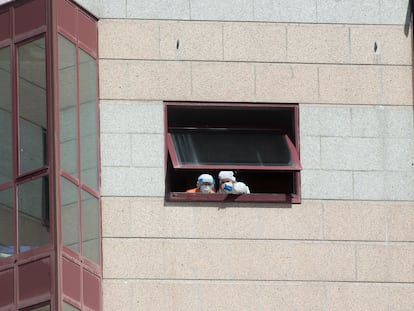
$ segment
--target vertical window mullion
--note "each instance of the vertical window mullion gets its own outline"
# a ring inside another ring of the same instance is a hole
[[[81,152],[80,121],[80,80],[79,75],[80,77],[79,62],[79,51],[78,44],[76,44],[76,62],[75,60],[76,68],[76,103],[77,121],[76,125],[77,133],[77,158],[78,180],[79,180],[77,196],[78,200],[79,230],[79,250],[80,254],[83,254],[83,247],[82,216],[82,212],[81,189],[82,180],[81,169]]]
[[[17,81],[18,77],[17,70],[18,65],[17,64],[17,51],[15,43],[13,38],[11,46],[11,67],[12,89],[12,148],[13,162],[12,167],[13,189],[13,196],[14,218],[14,253],[17,254],[19,237],[18,222],[17,190],[16,184],[16,180],[18,176],[19,158],[20,158],[18,150],[19,146],[18,137],[19,137],[18,132],[18,86]],[[12,33],[14,33],[14,11],[12,8],[11,13],[13,17],[11,20],[11,25]],[[17,286],[16,289],[17,292]]]

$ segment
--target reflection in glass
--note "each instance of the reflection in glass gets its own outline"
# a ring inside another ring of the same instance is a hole
[[[11,107],[11,75],[10,68],[11,70],[10,55],[10,48],[8,47],[0,49],[0,135],[1,139],[0,148],[0,184],[11,179],[12,177],[12,140]]]
[[[99,220],[99,204],[98,199],[86,192],[82,190],[82,230],[83,238],[82,236],[83,246],[83,256],[99,264],[100,262],[100,238],[99,227],[100,229]]]
[[[81,169],[81,176],[82,182],[96,190],[98,189],[98,174],[97,127],[96,102],[97,98],[96,89],[96,62],[92,57],[83,51],[79,49],[79,78],[80,114],[80,133]]]
[[[274,131],[231,130],[227,129],[202,129],[198,130],[177,130],[171,131],[172,140],[180,163],[184,164],[207,165],[228,165],[277,166],[292,166],[294,165],[285,135],[275,133]],[[211,152],[218,150],[221,152]]]
[[[47,162],[47,147],[46,132],[47,128],[46,93],[46,76],[45,53],[45,39],[41,38],[18,47],[18,72],[19,108],[20,168],[20,172],[27,172],[44,166]]]
[[[13,195],[12,189],[7,189],[0,192],[0,258],[10,256],[14,254],[14,239],[13,210]]]
[[[17,191],[18,197],[18,216],[19,238],[19,250],[22,252],[49,243],[49,212],[48,189],[48,177],[42,177],[18,185]]]
[[[79,309],[65,302],[63,302],[62,310],[65,311],[78,311]]]
[[[62,232],[62,242],[67,246],[77,252],[80,250],[79,245],[80,245],[79,240],[79,215],[78,192],[78,188],[72,183],[66,179],[62,177],[61,180],[61,214],[62,222],[61,220]]]
[[[36,307],[27,309],[27,310],[34,311],[50,311],[51,309],[50,310],[50,305],[45,305],[47,306]]]
[[[77,103],[76,70],[76,46],[59,34],[59,100],[60,122],[60,146],[61,168],[73,176],[78,177],[78,161],[77,157],[78,153],[77,116]]]

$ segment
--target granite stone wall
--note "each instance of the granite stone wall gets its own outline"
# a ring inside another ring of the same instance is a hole
[[[412,310],[414,303],[414,146],[412,68],[412,28],[407,17],[408,1],[399,0],[339,1],[335,0],[289,1],[263,0],[181,0],[121,1],[79,1],[99,17],[100,88],[103,218],[104,310]],[[301,175],[302,204],[167,203],[164,199],[165,160],[163,101],[179,101],[300,103],[300,155],[303,168]]]

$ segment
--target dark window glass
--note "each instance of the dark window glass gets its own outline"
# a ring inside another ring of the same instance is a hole
[[[82,236],[83,246],[83,256],[91,260],[96,263],[100,264],[100,239],[99,204],[98,199],[86,192],[82,190],[82,230],[83,238]]]
[[[12,189],[7,189],[0,192],[0,258],[10,256],[14,254],[14,232],[13,209],[13,194]]]
[[[76,49],[75,45],[63,37],[59,35],[59,100],[60,122],[60,145],[61,169],[78,178],[78,138],[77,131],[78,127],[77,108],[77,97],[76,74]]]
[[[294,124],[294,113],[292,107],[260,104],[251,105],[235,104],[220,105],[212,104],[193,104],[189,103],[188,105],[168,105],[168,128],[178,127],[209,128],[235,128],[275,130],[282,132],[288,135],[293,142],[296,136]]]
[[[45,38],[41,38],[18,47],[18,68],[19,102],[19,127],[20,173],[37,169],[44,166],[47,162],[47,143],[46,130],[47,130],[46,91]]]
[[[96,190],[98,189],[98,163],[97,134],[96,87],[96,60],[83,51],[79,49],[79,86],[80,108],[80,139],[81,177],[82,183],[86,184]]]
[[[11,179],[12,177],[12,140],[11,95],[11,76],[10,49],[9,47],[0,49],[0,184]]]
[[[19,245],[19,250],[22,252],[49,243],[50,239],[49,234],[49,211],[48,188],[48,177],[41,177],[18,185],[18,207]]]
[[[62,242],[67,246],[77,252],[81,251],[80,250],[79,233],[80,226],[79,222],[80,218],[79,214],[78,191],[78,187],[66,179],[61,177],[61,216],[62,238]]]
[[[170,132],[178,159],[181,164],[196,165],[228,165],[233,166],[237,165],[250,166],[294,166],[293,157],[290,152],[286,136],[270,131],[265,131],[221,129],[205,129],[203,130],[174,130]]]

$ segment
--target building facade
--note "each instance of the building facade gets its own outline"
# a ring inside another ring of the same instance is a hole
[[[155,310],[414,310],[414,124],[412,66],[412,13],[409,0],[301,0],[287,1],[265,0],[78,0],[76,4],[67,0],[51,1],[74,7],[97,26],[97,49],[85,47],[83,39],[74,40],[78,55],[85,51],[96,60],[98,118],[87,121],[99,128],[100,187],[72,174],[83,176],[81,152],[94,144],[79,147],[79,167],[73,171],[70,160],[59,158],[50,174],[41,164],[39,173],[53,177],[55,188],[48,188],[59,195],[52,207],[57,232],[48,251],[53,262],[48,295],[36,301],[38,310],[49,310],[40,304],[51,301],[52,309]],[[101,214],[101,231],[83,240],[82,229],[71,231],[71,224],[62,219],[64,210],[73,216],[71,196],[59,198],[65,181],[77,187],[80,212],[83,206],[82,193],[99,200],[100,212],[84,216],[92,227],[99,226]],[[233,170],[238,178],[250,187],[250,195],[186,194],[186,187],[195,186],[199,173],[211,173],[216,180],[219,170]],[[0,260],[0,286],[14,283],[11,301],[0,300],[0,310],[29,307],[28,303],[19,304],[23,283],[10,281],[19,276],[21,258],[26,252],[16,231],[12,253]],[[49,15],[56,20],[53,35],[63,34],[62,45],[86,32],[84,25],[77,23],[75,35],[59,24],[69,22],[67,7],[58,7]],[[98,237],[102,244],[93,244],[91,249],[100,255],[97,265],[89,262],[83,246]],[[31,179],[16,175],[14,181],[0,182],[0,190],[15,189]],[[74,121],[62,115],[54,115],[60,124],[69,121],[58,132],[64,132]],[[102,292],[98,303],[89,300],[90,279],[96,292]],[[79,92],[94,77],[74,78]],[[284,155],[266,162],[261,156],[284,149]],[[72,270],[80,277],[68,286],[63,285]],[[2,1],[2,8],[36,1]],[[67,100],[51,94],[50,108]],[[278,132],[278,143],[267,137],[268,131]],[[14,226],[18,226],[19,206],[14,207]],[[63,155],[67,145],[61,142],[56,154]],[[260,161],[250,153],[251,145],[260,155]],[[62,237],[65,224],[69,227],[66,240]],[[39,254],[35,252],[24,260],[35,260]],[[69,90],[64,80],[57,89]],[[66,67],[56,69],[57,78]],[[89,63],[77,56],[78,64]],[[2,224],[0,236],[7,233]],[[85,102],[94,101],[90,93]],[[51,145],[60,142],[50,137]],[[76,135],[82,142],[82,133]]]

